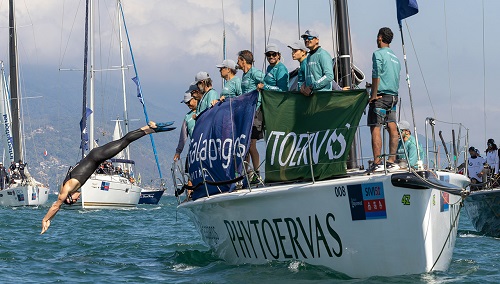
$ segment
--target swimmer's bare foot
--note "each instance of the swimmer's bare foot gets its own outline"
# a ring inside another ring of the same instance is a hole
[[[175,127],[168,127],[170,126],[174,123],[173,121],[162,123],[155,123],[154,121],[150,121],[148,124],[148,127],[143,127],[142,129],[148,134],[155,132],[161,132],[170,131],[175,129]]]

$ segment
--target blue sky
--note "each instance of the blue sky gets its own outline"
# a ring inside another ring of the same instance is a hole
[[[492,0],[448,0],[424,1],[420,0],[420,12],[407,20],[413,44],[405,24],[404,29],[416,122],[420,133],[424,134],[424,121],[426,117],[435,117],[441,121],[460,122],[470,129],[470,144],[484,150],[486,139],[491,138],[500,141],[500,133],[495,122],[500,120],[500,111],[496,96],[496,84],[499,43],[496,30],[500,23],[496,13],[500,8],[500,2]],[[222,19],[222,0],[197,1],[124,0],[124,9],[147,103],[162,109],[172,119],[180,121],[187,110],[179,103],[185,90],[197,72],[203,70],[209,72],[214,79],[216,89],[220,90],[221,83],[216,66],[222,60],[222,34],[225,27],[228,58],[235,59],[239,50],[250,49],[250,1],[224,1],[224,26]],[[81,68],[83,39],[82,34],[84,1],[71,0],[17,1],[19,43],[21,62],[25,68],[49,69],[57,73],[59,68]],[[380,27],[389,26],[396,34],[391,46],[402,62],[401,40],[397,24],[394,0],[349,0],[349,7],[354,63],[363,70],[369,82],[371,77],[371,55],[376,47],[375,37]],[[277,0],[271,32],[270,41],[278,44],[282,52],[283,61],[290,71],[299,65],[291,59],[287,45],[298,39],[297,1]],[[321,45],[333,55],[328,0],[300,1],[300,30],[313,29],[319,32]],[[113,43],[109,22],[113,17],[113,1],[100,1],[101,21],[98,26],[102,34],[99,47],[102,51],[97,64],[102,69],[119,63],[108,57],[106,49]],[[255,52],[257,69],[264,66],[264,32],[263,1],[255,1]],[[3,34],[0,43],[0,60],[7,60],[7,0],[0,0],[0,30]],[[411,122],[408,90],[402,72],[400,94],[403,101],[401,117]],[[266,0],[266,30],[268,33],[275,1]],[[443,125],[444,137],[451,140],[451,131]],[[26,83],[25,90],[38,89]],[[66,94],[67,90],[61,89],[59,95]],[[79,75],[72,78],[77,81],[82,79]]]

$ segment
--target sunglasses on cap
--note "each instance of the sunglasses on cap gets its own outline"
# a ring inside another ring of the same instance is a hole
[[[302,37],[304,41],[309,40],[309,41],[314,39],[316,37],[312,36],[304,36]]]
[[[266,57],[274,57],[278,55],[278,53],[274,52],[267,52],[269,53],[265,53]]]

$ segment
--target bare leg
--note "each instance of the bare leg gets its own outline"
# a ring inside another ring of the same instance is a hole
[[[250,149],[249,150],[250,156],[252,160],[252,164],[254,169],[254,171],[258,172],[259,170],[260,160],[258,151],[256,145],[257,139],[251,139]]]
[[[380,163],[380,159],[382,144],[381,137],[380,126],[371,126],[370,128],[371,132],[371,136],[372,148],[374,159],[374,164],[378,164]]]
[[[396,159],[396,154],[399,140],[397,126],[395,122],[388,122],[389,142],[389,151],[390,155],[388,159],[388,161],[394,163]]]

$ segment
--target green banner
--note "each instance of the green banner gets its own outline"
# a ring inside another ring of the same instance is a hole
[[[297,92],[285,92],[263,91],[262,96],[262,108],[265,128],[266,150],[265,181],[270,182],[311,179],[311,169],[314,174],[315,180],[323,180],[346,173],[346,162],[350,149],[353,140],[363,112],[368,103],[368,96],[364,89],[346,91],[317,92],[312,97],[307,97]]]

